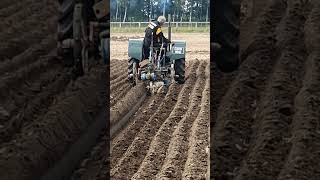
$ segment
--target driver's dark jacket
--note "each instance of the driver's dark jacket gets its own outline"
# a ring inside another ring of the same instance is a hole
[[[144,58],[148,58],[149,54],[149,47],[151,46],[151,42],[153,42],[153,47],[160,47],[162,43],[170,43],[170,41],[166,38],[164,36],[159,22],[157,21],[151,21],[145,31],[145,35],[143,43],[144,54]]]

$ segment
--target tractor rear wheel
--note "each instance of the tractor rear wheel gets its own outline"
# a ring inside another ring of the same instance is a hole
[[[216,64],[219,69],[224,72],[232,72],[236,70],[240,65],[239,52],[239,39],[240,31],[239,29],[240,21],[239,17],[240,13],[240,5],[239,0],[226,0],[224,1],[216,1],[216,3],[213,7],[213,14],[215,21],[210,25],[215,28],[213,28],[213,34],[211,37],[211,48],[214,48],[213,43],[217,43],[222,47],[218,51],[212,50],[214,53],[214,58],[211,58]]]
[[[179,59],[175,60],[174,71],[175,71],[175,75],[179,76],[174,79],[180,84],[183,84],[185,81],[185,59],[183,58],[181,59]]]
[[[76,69],[81,68],[87,68],[82,65],[81,62],[77,64],[76,63],[77,60],[82,54],[87,55],[87,52],[81,52],[88,47],[82,47],[80,44],[81,39],[78,39],[88,35],[88,29],[89,21],[96,18],[95,17],[92,7],[96,1],[84,0],[58,0],[59,4],[58,13],[58,53],[63,59],[64,65],[70,67],[75,66]],[[74,47],[66,48],[62,48],[62,42],[69,39],[76,39],[74,43]],[[75,7],[81,3],[82,5],[81,9]],[[74,17],[76,13],[78,17]]]
[[[75,0],[59,0],[58,17],[58,42],[61,43],[65,40],[67,39],[71,39],[73,36],[73,13],[75,5]],[[72,67],[74,64],[73,52],[72,49],[68,49],[59,47],[59,55],[63,58],[65,66]]]
[[[138,71],[137,73],[138,67],[138,60],[134,58],[129,58],[128,63],[128,77],[129,83],[130,83],[134,86],[136,85],[137,75]]]

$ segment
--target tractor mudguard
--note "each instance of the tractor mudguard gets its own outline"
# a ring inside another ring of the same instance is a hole
[[[172,41],[173,45],[171,48],[170,52],[167,53],[167,55],[170,59],[171,61],[174,60],[183,59],[185,58],[186,48],[186,41],[182,40],[174,40],[176,41]]]
[[[128,52],[128,56],[132,58],[136,59],[140,61],[143,59],[143,39],[129,39]]]

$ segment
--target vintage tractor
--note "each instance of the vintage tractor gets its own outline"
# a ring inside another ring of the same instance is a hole
[[[128,63],[128,78],[130,83],[134,86],[139,81],[145,82],[147,91],[150,94],[166,90],[170,84],[175,83],[183,84],[185,80],[185,61],[186,45],[186,41],[182,40],[174,40],[169,44],[163,44],[159,47],[154,47],[151,42],[149,57],[144,57],[143,52],[143,39],[129,39],[128,54],[129,58]],[[168,35],[170,41],[171,35],[170,17],[169,20]]]
[[[104,62],[107,63],[109,56],[109,37],[110,39],[109,30],[109,0],[59,0],[58,23],[58,54],[63,60],[65,65],[73,68],[76,75],[82,75],[89,72],[90,64],[94,58],[97,60],[103,58]]]

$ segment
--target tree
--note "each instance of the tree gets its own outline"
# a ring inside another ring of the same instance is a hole
[[[111,21],[119,22],[120,21],[124,22],[129,21],[148,21],[152,18],[156,18],[157,16],[165,14],[165,16],[172,13],[172,21],[208,21],[209,17],[209,8],[210,0],[111,0],[111,5],[110,9],[111,13]]]
[[[116,14],[115,21],[118,21],[118,16],[119,8],[119,4],[118,0],[116,0]]]

